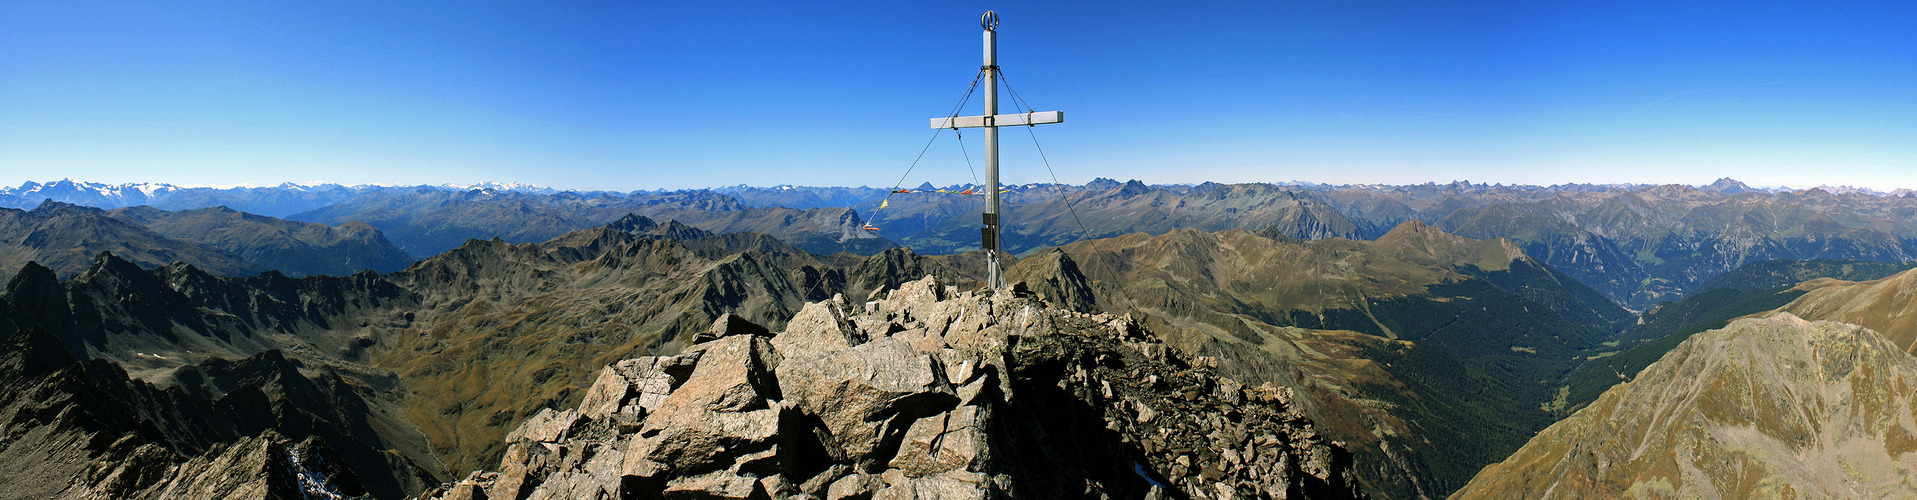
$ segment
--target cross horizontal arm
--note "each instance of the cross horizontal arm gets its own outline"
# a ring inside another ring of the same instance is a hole
[[[1062,111],[1037,112],[1006,114],[999,114],[987,116],[970,116],[931,118],[930,123],[930,128],[938,129],[947,128],[967,128],[1062,123],[1063,117]]]

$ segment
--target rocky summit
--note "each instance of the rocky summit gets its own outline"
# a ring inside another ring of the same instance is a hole
[[[807,304],[776,334],[733,316],[720,317],[700,341],[671,356],[645,356],[617,361],[601,369],[577,408],[543,410],[507,435],[499,466],[427,492],[431,499],[588,498],[1360,498],[1349,473],[1350,454],[1321,435],[1293,404],[1291,391],[1267,385],[1252,388],[1214,373],[1215,360],[1181,355],[1128,316],[1085,313],[1052,305],[1017,286],[994,294],[964,291],[929,277],[871,293],[863,303],[840,296]]]

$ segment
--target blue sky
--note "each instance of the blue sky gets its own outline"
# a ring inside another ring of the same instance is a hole
[[[96,181],[195,184],[523,182],[565,188],[618,190],[773,184],[890,186],[932,135],[924,123],[955,103],[979,65],[979,13],[992,8],[1002,15],[1000,61],[1009,80],[1035,107],[1066,110],[1067,123],[1033,129],[1065,183],[1104,177],[1162,183],[1302,180],[1334,183],[1505,182],[1706,182],[1727,175],[1755,185],[1917,187],[1917,9],[1909,2],[1849,5],[1762,3],[1679,6],[1664,2],[1247,2],[892,2],[810,5],[799,2],[590,3],[236,2],[0,2],[0,185],[68,177]],[[970,182],[965,157],[947,132],[906,182]],[[1024,130],[1005,131],[1005,181],[1050,181]],[[972,163],[980,162],[982,134],[964,135]]]

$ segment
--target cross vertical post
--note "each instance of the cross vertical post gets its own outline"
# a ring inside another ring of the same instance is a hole
[[[998,145],[998,129],[995,123],[987,123],[985,127],[985,138],[987,179],[986,204],[983,218],[985,235],[981,235],[987,260],[988,285],[992,291],[1004,286],[998,255],[1001,235],[999,221],[1000,207]],[[983,30],[983,76],[987,83],[983,99],[983,115],[992,116],[998,114],[997,95],[996,33],[997,15],[990,10],[980,19]]]
[[[1062,123],[1063,117],[1062,111],[1031,111],[1014,114],[998,114],[998,98],[999,68],[996,62],[996,29],[999,19],[995,12],[989,10],[981,18],[981,27],[984,28],[982,77],[987,83],[984,96],[984,114],[980,116],[953,116],[931,119],[931,128],[984,128],[986,136],[986,157],[987,179],[985,188],[986,204],[982,217],[981,242],[987,258],[987,286],[993,291],[1005,286],[999,256],[1002,247],[1000,210],[998,126]]]

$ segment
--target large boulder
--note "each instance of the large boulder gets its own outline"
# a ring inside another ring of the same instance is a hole
[[[809,303],[787,323],[787,330],[774,337],[773,343],[780,351],[790,353],[801,351],[837,351],[861,344],[867,340],[864,335],[841,308],[836,300]]]
[[[951,411],[920,418],[906,431],[897,455],[889,462],[889,467],[900,471],[908,477],[920,478],[952,471],[983,471],[990,458],[987,430],[990,422],[988,406],[959,406]]]
[[[779,430],[784,407],[768,403],[780,398],[778,382],[772,378],[768,369],[781,364],[780,357],[763,337],[746,335],[729,337],[695,346],[681,357],[697,351],[698,362],[688,378],[668,395],[661,405],[647,416],[641,434],[657,440],[646,458],[664,465],[668,471],[681,474],[709,472],[730,465],[735,457],[770,447]]]
[[[865,457],[864,466],[884,465],[873,453],[883,447],[882,438],[894,432],[902,432],[919,419],[950,410],[959,402],[956,393],[947,380],[943,366],[932,353],[919,352],[903,341],[888,337],[847,349],[790,358],[779,366],[777,374],[783,385],[790,388],[789,401],[799,411],[815,416],[839,448],[834,456]]]

